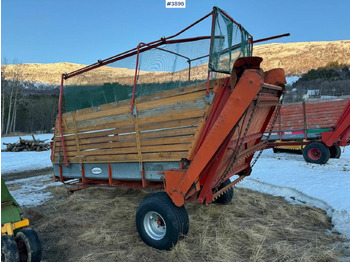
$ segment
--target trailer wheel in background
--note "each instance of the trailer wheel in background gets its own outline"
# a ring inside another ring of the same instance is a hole
[[[39,238],[37,234],[33,229],[29,228],[24,228],[16,234],[16,240],[19,253],[19,261],[38,262],[41,260],[41,244]]]
[[[279,153],[280,151],[278,148],[274,147],[273,148],[273,153]]]
[[[329,147],[330,154],[330,158],[340,158],[341,154],[341,150],[340,146],[336,145],[332,145],[334,146]]]
[[[330,156],[330,151],[328,147],[322,143],[320,142],[314,142],[305,146],[303,150],[303,155],[306,162],[320,164],[324,164],[329,160]]]
[[[182,237],[188,233],[189,227],[189,221],[187,212],[184,206],[180,207],[176,206],[165,192],[159,192],[146,197],[140,204],[136,213],[136,224],[138,232],[142,240],[148,245],[157,249],[164,250],[170,250]]]
[[[229,204],[232,200],[234,191],[232,187],[229,189],[220,196],[213,202],[216,203],[217,203],[225,205]],[[222,183],[218,188],[218,190],[219,190],[231,183],[230,179],[228,179]]]
[[[15,240],[12,236],[8,235],[4,235],[2,236],[1,237],[1,261],[4,262],[18,262],[19,260],[19,255],[17,245]]]

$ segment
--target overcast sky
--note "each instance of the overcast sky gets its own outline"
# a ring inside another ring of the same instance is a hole
[[[217,6],[224,10],[243,26],[257,39],[289,32],[292,36],[272,42],[292,42],[346,40],[350,40],[350,0],[255,0],[245,1],[223,0],[186,0],[186,9],[165,9],[165,0],[73,0],[2,0],[1,7],[1,57],[11,60],[15,58],[24,63],[44,63],[67,62],[86,64],[90,64],[132,48],[136,47],[139,42],[149,42],[158,39],[163,36],[169,36],[176,33],[211,11],[213,6]],[[210,31],[209,23],[203,23],[198,29],[198,35]]]

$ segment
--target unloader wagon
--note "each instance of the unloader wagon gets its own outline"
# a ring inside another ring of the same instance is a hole
[[[59,104],[59,114],[56,121],[51,157],[56,179],[66,183],[77,182],[73,190],[99,185],[122,186],[163,189],[163,191],[152,194],[142,201],[136,213],[136,225],[140,236],[145,243],[158,249],[170,249],[189,229],[189,219],[184,205],[188,200],[206,204],[213,202],[226,204],[231,201],[233,192],[232,187],[251,173],[254,153],[264,148],[268,142],[261,140],[276,107],[280,105],[285,83],[285,75],[283,69],[276,69],[265,72],[259,67],[263,58],[251,56],[255,42],[249,33],[221,9],[214,7],[213,11],[175,35],[149,43],[141,43],[135,48],[68,74],[63,74]],[[196,25],[205,22],[211,23],[211,32],[207,35],[197,35]],[[179,38],[195,34],[189,38]],[[61,112],[64,105],[66,113]]]
[[[281,108],[272,132],[269,137],[269,147],[273,147],[275,152],[279,150],[302,150],[305,161],[310,163],[325,164],[331,158],[338,158],[342,155],[340,146],[348,146],[350,143],[350,99],[348,98],[329,100],[319,100],[288,104],[284,104]],[[271,120],[270,125],[273,125]]]

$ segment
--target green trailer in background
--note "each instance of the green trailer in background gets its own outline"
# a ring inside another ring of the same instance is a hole
[[[33,229],[29,228],[29,220],[21,217],[22,210],[16,201],[12,196],[2,178],[1,181],[1,262],[16,262],[21,261],[33,262],[41,260],[41,244],[38,235]]]

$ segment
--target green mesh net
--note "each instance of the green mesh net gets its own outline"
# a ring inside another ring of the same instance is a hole
[[[235,23],[228,18],[219,8],[215,8],[214,27],[212,33],[212,43],[210,53],[209,70],[211,71],[230,74],[234,63],[238,58],[251,56],[251,44],[249,40],[249,33],[241,26]]]
[[[219,8],[214,8],[214,25],[211,33],[212,23],[211,16],[201,21],[208,29],[206,34],[195,26],[185,31],[170,41],[166,41],[150,48],[146,45],[141,47],[137,63],[137,55],[135,51],[128,56],[107,65],[96,68],[67,79],[64,84],[65,108],[66,112],[87,108],[109,103],[132,99],[136,64],[138,63],[135,93],[135,98],[207,81],[209,70],[211,79],[216,78],[216,72],[230,74],[234,61],[240,57],[251,56],[251,46],[249,40],[249,34],[239,25],[230,20]]]

